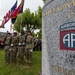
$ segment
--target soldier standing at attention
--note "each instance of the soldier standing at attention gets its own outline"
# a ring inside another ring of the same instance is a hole
[[[22,65],[24,58],[24,44],[25,46],[24,39],[24,32],[21,32],[21,35],[19,37],[18,50],[18,56],[19,66],[23,66]]]
[[[32,31],[27,31],[27,34],[25,40],[25,48],[26,60],[26,67],[24,68],[29,69],[30,67],[30,66],[32,58],[32,53],[34,45],[33,35],[32,37],[31,32]]]
[[[8,32],[6,37],[3,42],[4,42],[5,45],[4,52],[5,64],[9,64],[10,60],[10,52],[9,51],[11,43],[11,34]]]
[[[11,47],[12,51],[11,56],[12,65],[14,65],[16,62],[16,58],[18,49],[17,45],[18,47],[18,39],[17,32],[14,32],[14,35],[12,36]]]

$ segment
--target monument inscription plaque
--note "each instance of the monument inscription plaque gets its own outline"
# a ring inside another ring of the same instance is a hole
[[[43,42],[42,49],[42,56],[43,54],[42,61],[42,75],[75,75],[75,0],[46,0],[45,4],[43,8],[43,13],[42,22],[43,26],[42,24],[43,33],[42,31],[43,34],[42,37],[43,41],[42,44]]]

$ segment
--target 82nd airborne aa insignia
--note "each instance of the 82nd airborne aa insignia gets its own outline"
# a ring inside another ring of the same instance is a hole
[[[71,22],[67,23],[63,25],[60,26],[60,49],[63,50],[75,50],[75,22]]]

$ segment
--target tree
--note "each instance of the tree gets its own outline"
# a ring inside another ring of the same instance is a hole
[[[38,14],[39,20],[38,18],[39,22],[39,26],[40,28],[39,29],[43,28],[42,27],[42,9],[39,5],[38,10]]]
[[[31,13],[30,9],[28,8],[21,14],[19,14],[14,25],[15,30],[17,30],[19,32],[25,28],[27,30],[35,31],[33,30],[37,29],[41,29],[42,25],[42,8],[39,6],[37,11],[35,13]]]
[[[15,30],[19,32],[20,32],[21,22],[21,14],[19,14],[14,25],[14,30]]]
[[[46,0],[41,0],[45,3]]]
[[[22,19],[23,24],[22,22],[23,26],[24,27],[28,30],[30,30],[30,26],[32,22],[32,14],[30,10],[31,9],[26,9],[23,14],[23,21]]]
[[[42,39],[42,30],[40,30],[37,34],[39,39]]]
[[[22,29],[23,31],[24,26],[27,30],[30,28],[30,25],[32,21],[31,18],[32,20],[32,15],[30,11],[30,9],[26,9],[24,12],[24,13],[18,15],[18,16],[14,25],[15,31],[16,29],[19,33]]]

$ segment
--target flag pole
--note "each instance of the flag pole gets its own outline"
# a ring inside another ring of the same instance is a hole
[[[20,32],[21,34],[22,26],[22,12],[21,15],[21,19],[20,28]]]
[[[21,19],[20,30],[20,34],[22,30],[22,16],[23,18],[22,14],[24,13],[21,13]],[[22,3],[24,7],[24,0],[21,0],[21,5]]]
[[[11,21],[12,29],[12,33],[14,33],[14,25]],[[16,0],[17,2],[19,1],[17,0]]]

